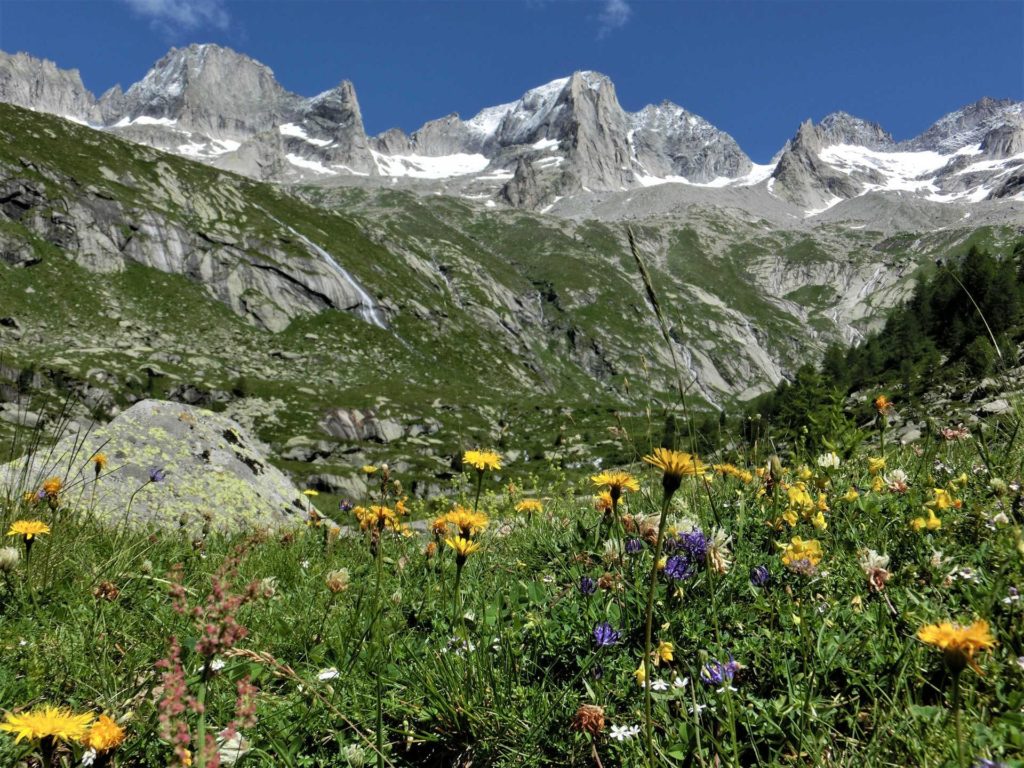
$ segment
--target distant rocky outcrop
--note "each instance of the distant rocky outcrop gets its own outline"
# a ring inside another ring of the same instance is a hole
[[[192,532],[205,526],[224,531],[291,526],[307,519],[310,502],[283,473],[267,462],[262,447],[235,422],[212,412],[172,402],[145,399],[84,437],[80,434],[61,439],[52,451],[43,451],[0,467],[0,489],[17,493],[37,489],[44,480],[55,475],[63,480],[65,500],[81,512],[93,514],[109,523],[172,529],[184,527]],[[102,452],[109,462],[97,478],[91,458]]]
[[[24,53],[10,54],[0,51],[0,101],[35,110],[83,121],[100,122],[100,111],[93,94],[84,87],[78,69],[62,70],[52,61],[37,58]]]

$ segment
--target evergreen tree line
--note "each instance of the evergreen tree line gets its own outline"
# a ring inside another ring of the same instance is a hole
[[[848,394],[860,390],[898,392],[900,398],[913,400],[941,378],[950,381],[988,376],[1000,366],[1017,365],[1017,344],[1024,336],[1024,241],[1020,241],[1009,258],[999,259],[979,247],[972,247],[959,263],[938,263],[935,273],[920,280],[910,299],[892,311],[882,329],[868,336],[860,345],[848,348],[835,344],[826,351],[820,366],[803,365],[791,382],[782,382],[775,390],[751,402],[743,419],[742,432],[751,441],[770,434],[776,442],[831,447],[854,427],[842,406]],[[867,421],[869,405],[863,414],[852,414],[855,421]]]

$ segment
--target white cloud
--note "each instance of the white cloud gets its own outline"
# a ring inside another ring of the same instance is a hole
[[[598,35],[599,39],[604,37],[614,30],[624,26],[628,21],[632,14],[632,9],[626,0],[604,0],[603,7],[598,17],[600,27]]]
[[[149,18],[155,26],[173,30],[187,31],[207,27],[225,30],[230,22],[230,17],[223,5],[223,0],[124,0],[128,6],[141,16]]]

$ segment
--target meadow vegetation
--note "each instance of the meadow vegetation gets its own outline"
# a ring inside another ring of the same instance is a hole
[[[329,514],[342,528],[319,514],[293,528],[223,536],[200,529],[103,527],[91,519],[87,493],[73,492],[57,478],[37,478],[8,491],[0,511],[7,547],[0,551],[0,702],[0,762],[7,765],[449,766],[636,765],[1017,765],[1024,746],[1024,566],[1020,446],[1013,429],[983,446],[966,430],[946,430],[909,447],[883,440],[891,403],[877,400],[875,427],[851,454],[768,454],[760,443],[715,459],[628,443],[637,462],[582,478],[559,477],[542,485],[505,469],[497,452],[469,451],[442,514],[429,516],[423,533],[409,529],[406,520],[424,515],[402,494],[411,479],[367,465],[371,494]],[[91,456],[98,485],[112,469],[104,457]]]

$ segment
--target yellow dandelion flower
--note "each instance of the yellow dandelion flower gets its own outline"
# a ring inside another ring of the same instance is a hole
[[[540,500],[534,499],[525,499],[517,504],[515,508],[517,512],[531,514],[543,512],[543,504]]]
[[[12,523],[7,533],[8,536],[23,536],[26,541],[30,541],[35,537],[51,533],[50,527],[46,523],[39,521],[19,520]]]
[[[441,516],[434,519],[430,525],[430,530],[433,535],[438,536],[444,536],[448,531],[448,522],[446,516]]]
[[[851,502],[855,501],[859,498],[860,494],[856,489],[851,486],[844,495],[840,497],[842,501],[847,502]]]
[[[445,542],[448,546],[455,550],[458,564],[464,563],[468,556],[478,550],[482,546],[478,543],[460,536],[446,538]]]
[[[663,488],[666,496],[671,497],[678,488],[683,477],[704,477],[707,472],[707,466],[694,455],[686,452],[681,452],[659,447],[654,449],[653,454],[642,457],[643,461],[663,471]]]
[[[318,491],[314,489],[306,489],[301,493],[308,497],[314,497],[319,495]]]
[[[946,663],[955,673],[960,671],[969,664],[975,671],[982,673],[974,658],[975,652],[992,649],[995,645],[995,639],[990,631],[988,621],[978,620],[967,626],[955,625],[948,621],[940,624],[927,625],[918,630],[917,636],[924,643],[935,646],[943,651]]]
[[[712,469],[723,477],[728,476],[733,477],[746,484],[752,483],[754,475],[750,471],[742,469],[730,463],[724,463],[722,464],[716,464],[712,465]]]
[[[109,462],[105,453],[96,453],[90,459],[94,466],[96,474],[101,473],[107,466]]]
[[[601,491],[594,499],[594,503],[595,509],[599,512],[607,512],[612,510],[613,506],[612,498],[610,492],[606,491]]]
[[[459,529],[460,535],[464,538],[469,539],[481,533],[486,527],[489,521],[486,515],[482,513],[472,511],[460,506],[456,506],[455,509],[445,515],[444,518],[448,524]]]
[[[23,740],[36,741],[48,738],[68,742],[81,740],[85,735],[94,717],[91,713],[76,715],[67,709],[50,706],[47,706],[21,714],[7,713],[4,722],[0,724],[0,729],[14,734],[16,743]]]
[[[378,467],[371,465],[365,465],[361,467],[361,470],[364,474],[369,475],[375,474],[378,470]]]
[[[489,469],[493,470],[497,470],[501,468],[501,458],[498,453],[490,451],[469,450],[463,453],[463,463],[471,466],[482,472]]]
[[[83,744],[98,753],[112,750],[121,745],[125,737],[125,731],[112,718],[102,713],[82,740]]]
[[[597,488],[607,490],[614,504],[627,491],[636,492],[640,490],[639,482],[627,472],[616,470],[604,471],[591,477],[591,481]]]
[[[873,402],[874,408],[880,414],[887,414],[892,408],[892,403],[886,395],[882,394],[877,396]]]

